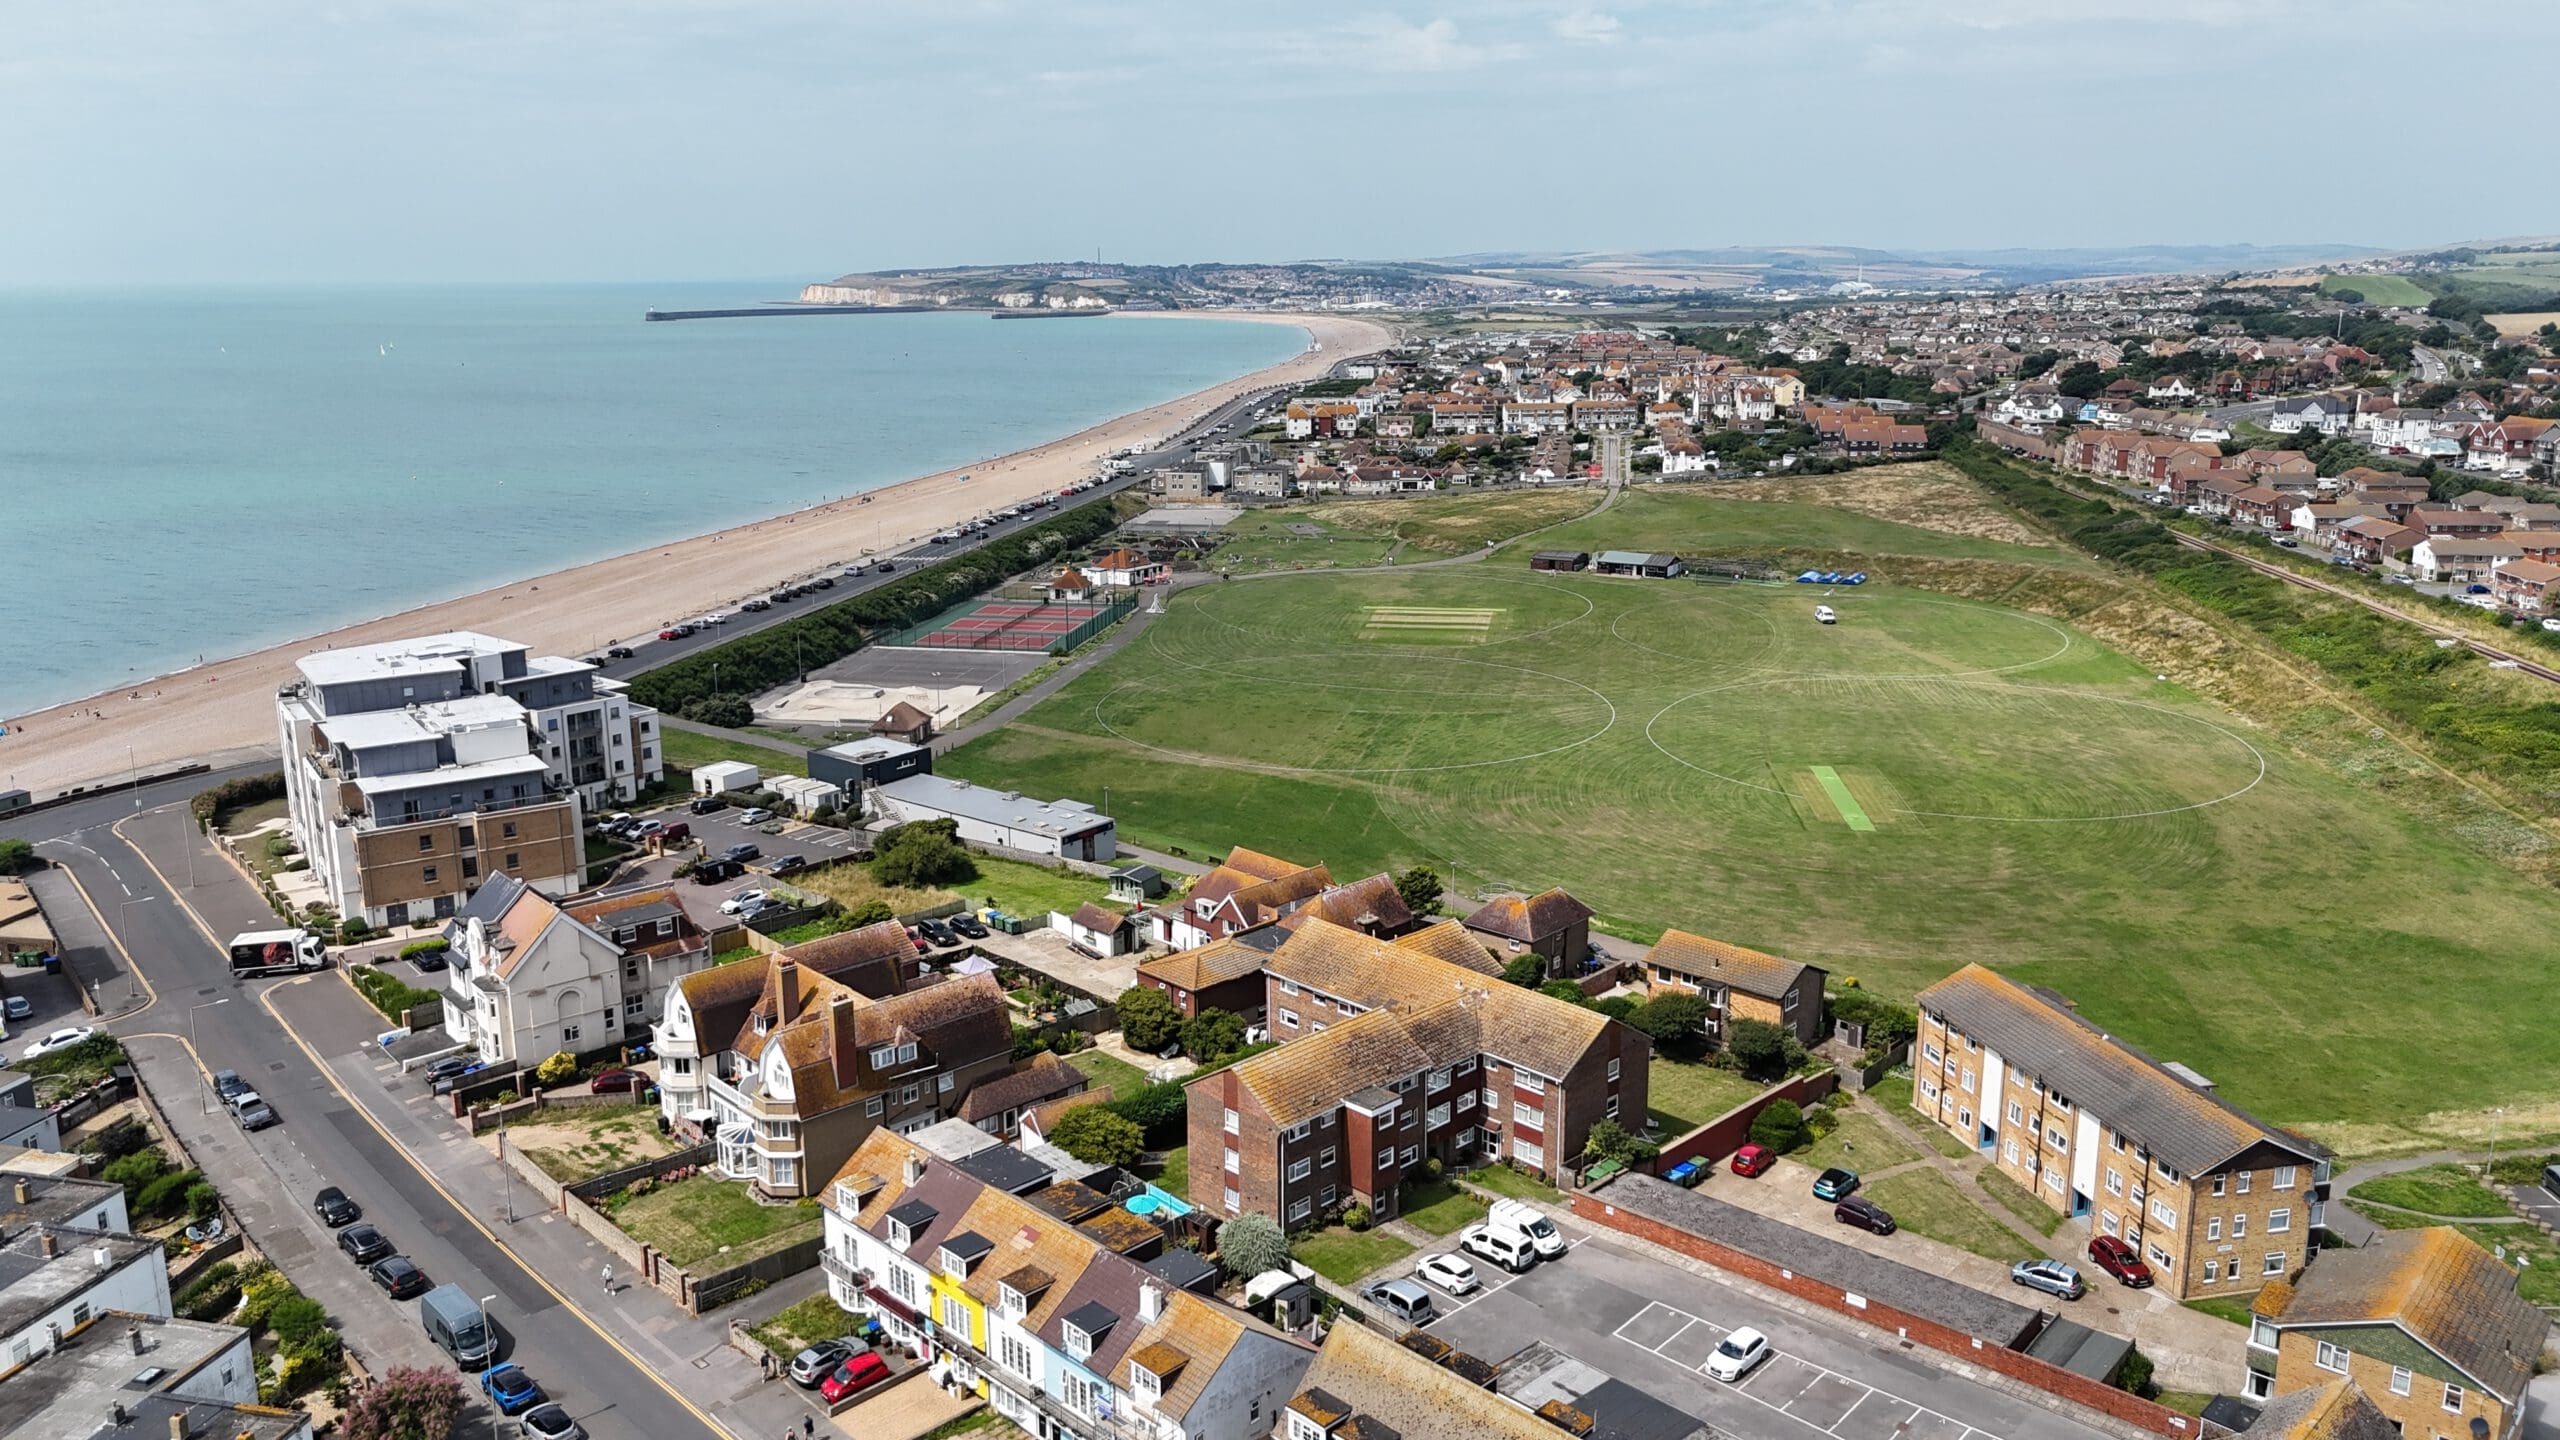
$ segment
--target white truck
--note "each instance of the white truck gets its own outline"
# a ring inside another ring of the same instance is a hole
[[[245,932],[232,937],[228,945],[231,970],[235,978],[243,978],[313,971],[325,968],[329,960],[322,939],[306,931],[289,929],[259,932]]]

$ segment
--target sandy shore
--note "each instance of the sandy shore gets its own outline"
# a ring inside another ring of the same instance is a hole
[[[1383,347],[1390,334],[1376,322],[1340,317],[1183,312],[1072,323],[1160,323],[1190,319],[1242,319],[1296,325],[1322,346],[1262,370],[1040,445],[788,514],[519,581],[249,653],[6,721],[7,736],[0,736],[0,782],[45,799],[65,789],[201,759],[227,763],[275,745],[274,695],[301,657],[315,650],[455,629],[479,630],[527,643],[538,653],[577,655],[654,631],[666,622],[721,608],[793,577],[830,570],[865,554],[906,545],[981,512],[1055,490],[1087,476],[1110,451],[1164,439],[1246,389],[1314,377],[1343,357]]]

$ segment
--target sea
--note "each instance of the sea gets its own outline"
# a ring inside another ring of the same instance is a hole
[[[429,602],[1022,449],[1283,360],[1307,345],[1302,330],[1252,322],[1049,319],[998,322],[979,312],[643,321],[643,311],[737,307],[795,295],[798,281],[756,283],[110,292],[0,291],[0,717]]]

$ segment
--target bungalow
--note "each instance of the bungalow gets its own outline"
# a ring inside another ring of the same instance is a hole
[[[2486,583],[2500,565],[2522,559],[2521,548],[2506,539],[2439,536],[2426,536],[2417,541],[2410,553],[2410,569],[2421,581],[2460,584]]]
[[[2022,387],[2001,400],[1993,409],[1993,418],[2003,423],[2022,427],[2037,427],[2057,423],[2064,417],[2065,406],[2061,397],[2049,389]]]
[[[924,745],[932,739],[934,723],[931,714],[902,699],[868,726],[868,734],[898,740],[911,745]]]
[[[1048,599],[1053,602],[1074,603],[1090,600],[1095,587],[1093,581],[1078,569],[1071,566],[1062,571],[1050,584],[1047,591]]]
[[[1081,569],[1098,585],[1126,587],[1159,583],[1169,576],[1169,566],[1130,549],[1120,547],[1086,563]]]
[[[1647,578],[1676,578],[1682,571],[1684,561],[1676,555],[1611,550],[1602,552],[1595,558],[1594,569],[1599,574],[1617,576],[1639,576]]]
[[[2532,614],[2544,613],[2553,582],[2560,582],[2560,566],[2529,558],[2516,558],[2497,567],[2491,581],[2493,594],[2503,605],[2520,612]]]
[[[2277,433],[2291,434],[2312,428],[2325,436],[2335,436],[2347,430],[2353,421],[2354,407],[2352,400],[2331,393],[2278,400],[2267,422],[2267,428]]]
[[[1071,914],[1051,912],[1051,928],[1063,934],[1072,949],[1098,958],[1112,958],[1144,947],[1134,916],[1088,900]]]
[[[1550,550],[1536,552],[1531,558],[1531,569],[1538,571],[1576,572],[1590,568],[1591,560],[1590,552]]]

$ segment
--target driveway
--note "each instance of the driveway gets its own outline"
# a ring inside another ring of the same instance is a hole
[[[1730,1434],[1789,1440],[2092,1440],[2110,1434],[2056,1407],[1978,1383],[1935,1354],[1894,1349],[1887,1336],[1809,1320],[1729,1278],[1698,1274],[1643,1257],[1608,1240],[1592,1240],[1454,1310],[1430,1328],[1439,1339],[1494,1363],[1522,1362],[1497,1388],[1549,1397],[1561,1390],[1586,1390],[1595,1377],[1614,1378]],[[1729,1328],[1747,1325],[1769,1335],[1778,1354],[1736,1387],[1708,1380],[1699,1368]]]

